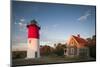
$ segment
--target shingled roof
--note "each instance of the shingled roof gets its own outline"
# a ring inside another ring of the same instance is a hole
[[[80,37],[72,35],[75,40],[80,44],[87,44],[87,41],[84,39]]]

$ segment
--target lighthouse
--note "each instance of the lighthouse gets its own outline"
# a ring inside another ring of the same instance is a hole
[[[39,58],[40,56],[39,43],[39,32],[40,28],[36,20],[32,20],[27,26],[28,32],[28,45],[27,54],[27,58]]]

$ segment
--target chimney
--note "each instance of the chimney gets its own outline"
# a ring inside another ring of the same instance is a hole
[[[80,34],[79,34],[76,36],[80,38]]]

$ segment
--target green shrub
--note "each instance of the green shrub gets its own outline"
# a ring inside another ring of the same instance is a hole
[[[26,51],[13,51],[12,54],[12,59],[14,59],[25,58],[27,53]]]

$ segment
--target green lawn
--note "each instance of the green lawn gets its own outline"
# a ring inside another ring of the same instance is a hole
[[[44,57],[43,57],[35,59],[13,59],[13,65],[32,65],[43,64],[47,64],[51,63],[49,64],[54,63],[65,63],[74,62],[78,62],[91,61],[95,61],[95,59],[88,57],[90,58],[86,58],[72,57],[66,57],[60,56],[62,57],[58,56],[46,56]]]

